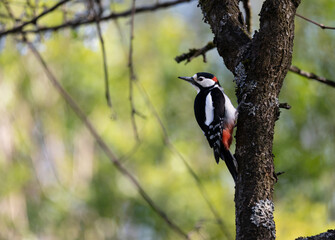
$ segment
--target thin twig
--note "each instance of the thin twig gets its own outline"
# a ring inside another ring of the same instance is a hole
[[[114,19],[113,23],[115,26],[119,35],[120,39],[122,44],[121,45],[123,49],[124,56],[127,58],[129,53],[128,52],[128,46],[125,45],[127,44],[123,44],[127,42],[125,35],[120,24],[118,19]],[[111,11],[114,12],[116,11],[116,5],[114,0],[111,0]]]
[[[94,13],[96,21],[96,25],[100,43],[102,53],[103,67],[104,74],[105,92],[105,96],[107,103],[107,104],[110,108],[112,112],[112,117],[113,115],[112,103],[111,99],[109,87],[109,80],[107,64],[107,59],[104,41],[103,36],[101,30],[100,22],[100,18],[102,13],[102,10],[100,1],[98,1],[100,12],[98,13],[95,11],[94,4],[93,0],[91,0],[92,6],[92,10]]]
[[[61,29],[70,28],[74,28],[78,27],[82,25],[86,25],[91,24],[96,22],[95,17],[89,18],[82,18],[68,21],[58,25],[47,27],[49,26],[43,26],[45,27],[38,26],[34,29],[28,30],[22,30],[22,28],[15,28],[10,29],[0,32],[0,37],[4,35],[19,33],[36,33],[50,31],[56,31]],[[162,3],[158,3],[146,6],[139,7],[135,9],[136,14],[141,13],[162,9],[177,5],[183,3],[189,2],[193,0],[176,0]],[[132,12],[132,8],[127,10],[119,13],[112,13],[106,16],[100,18],[100,22],[130,16]]]
[[[176,57],[175,56],[175,60],[178,64],[179,63],[186,60],[186,61],[185,65],[195,58],[201,55],[203,58],[204,62],[206,62],[206,56],[205,54],[210,50],[215,48],[216,47],[214,43],[212,42],[208,42],[205,46],[199,49],[194,49],[196,48],[191,49],[190,48],[188,53],[186,53],[182,54]]]
[[[327,79],[323,77],[321,77],[313,73],[307,72],[298,68],[299,67],[294,66],[290,66],[289,70],[294,73],[298,74],[303,77],[314,80],[332,87],[335,87],[335,82],[331,80]]]
[[[98,133],[92,124],[76,102],[74,100],[65,90],[53,74],[40,54],[36,49],[33,44],[25,40],[25,41],[32,52],[42,66],[49,80],[58,92],[75,113],[78,117],[83,123],[96,141],[99,146],[119,172],[127,178],[136,188],[138,192],[154,211],[167,223],[169,227],[184,239],[189,239],[188,235],[168,217],[165,212],[156,205],[156,204],[146,192],[138,181],[123,165],[112,151],[107,145],[106,143]]]
[[[133,97],[133,82],[136,81],[136,76],[134,71],[133,60],[133,49],[134,29],[134,20],[136,8],[135,4],[137,0],[133,0],[132,3],[132,10],[130,24],[130,32],[129,53],[128,61],[129,73],[129,98],[131,110],[131,120],[136,140],[139,141],[139,136],[136,123],[135,116],[137,112],[135,108]]]
[[[11,18],[11,19],[15,21],[13,22],[17,21],[17,17],[16,19],[7,1],[4,1],[3,3],[8,14],[9,18]]]
[[[67,5],[63,5],[61,9],[63,16],[63,21],[67,21],[68,19],[68,12],[66,6]]]
[[[33,13],[32,13],[35,18],[37,15],[37,10],[39,6],[38,7],[38,2],[36,5],[30,4],[33,11]],[[30,3],[30,0],[28,0],[26,1]]]
[[[1,13],[0,14],[0,18],[7,19],[12,19],[12,17],[8,15]],[[21,19],[15,18],[14,17],[15,22],[19,21]]]
[[[245,20],[246,24],[248,33],[251,33],[251,19],[252,21],[250,1],[248,0],[242,0],[243,6],[245,10],[245,15],[246,13]]]
[[[317,22],[307,18],[297,13],[296,12],[296,16],[300,17],[300,18],[304,19],[304,20],[309,22],[320,27],[320,28],[325,29],[335,30],[335,27],[327,26],[326,26],[323,24],[321,24]]]
[[[2,32],[0,32],[0,37],[4,35],[7,35],[11,33],[24,32],[22,31],[24,27],[30,24],[36,24],[39,19],[44,16],[50,13],[55,10],[60,6],[61,6],[71,0],[63,0],[59,2],[52,7],[44,11],[35,17],[30,20],[25,22],[18,26],[13,27],[12,29],[6,30]]]
[[[288,110],[292,108],[291,107],[288,103],[279,103],[279,108],[286,109]]]
[[[9,5],[7,1],[4,1],[3,3],[7,12],[8,16],[8,18],[12,20],[14,24],[14,25],[18,23],[21,20],[15,17],[10,5]],[[1,38],[1,33],[0,36]]]

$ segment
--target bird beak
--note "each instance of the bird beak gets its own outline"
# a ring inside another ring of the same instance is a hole
[[[196,83],[195,82],[195,79],[194,81],[193,77],[178,77],[178,78],[186,81],[192,84]]]

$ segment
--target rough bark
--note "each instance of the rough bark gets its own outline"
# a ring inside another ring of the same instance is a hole
[[[328,231],[314,236],[308,237],[300,237],[295,240],[331,240],[335,239],[335,230],[328,230]]]
[[[228,69],[234,73],[234,70],[238,62],[243,51],[243,46],[246,46],[251,40],[245,28],[240,21],[241,15],[238,5],[238,0],[199,0],[200,5],[204,16],[205,21],[211,26],[212,31],[214,35],[214,43],[216,44],[218,52],[222,57]]]
[[[229,70],[233,72],[237,86],[236,91],[239,100],[244,99],[246,103],[240,108],[236,136],[236,151],[235,155],[239,165],[239,172],[236,184],[235,202],[236,212],[236,239],[263,239],[275,239],[275,223],[273,217],[274,206],[273,201],[273,189],[276,179],[274,169],[272,149],[275,122],[279,115],[279,104],[278,97],[284,79],[291,63],[294,33],[294,15],[301,0],[268,0],[264,1],[260,15],[260,30],[251,38],[245,30],[245,26],[239,20],[241,15],[238,5],[239,0],[199,0],[206,21],[210,24],[218,51]]]

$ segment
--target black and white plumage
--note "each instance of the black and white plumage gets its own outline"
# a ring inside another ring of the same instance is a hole
[[[237,113],[229,98],[225,94],[216,77],[212,74],[203,72],[200,72],[191,77],[178,77],[190,83],[191,83],[198,93],[195,99],[194,108],[195,117],[199,125],[207,139],[211,148],[213,148],[214,156],[217,163],[219,163],[220,158],[224,160],[235,182],[237,177],[237,161],[229,150],[232,140],[233,129],[234,127]]]

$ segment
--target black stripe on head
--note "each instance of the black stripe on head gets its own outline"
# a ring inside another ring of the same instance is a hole
[[[199,78],[201,76],[206,78],[213,79],[214,77],[214,75],[210,73],[204,72],[198,72],[197,74],[197,78]]]

